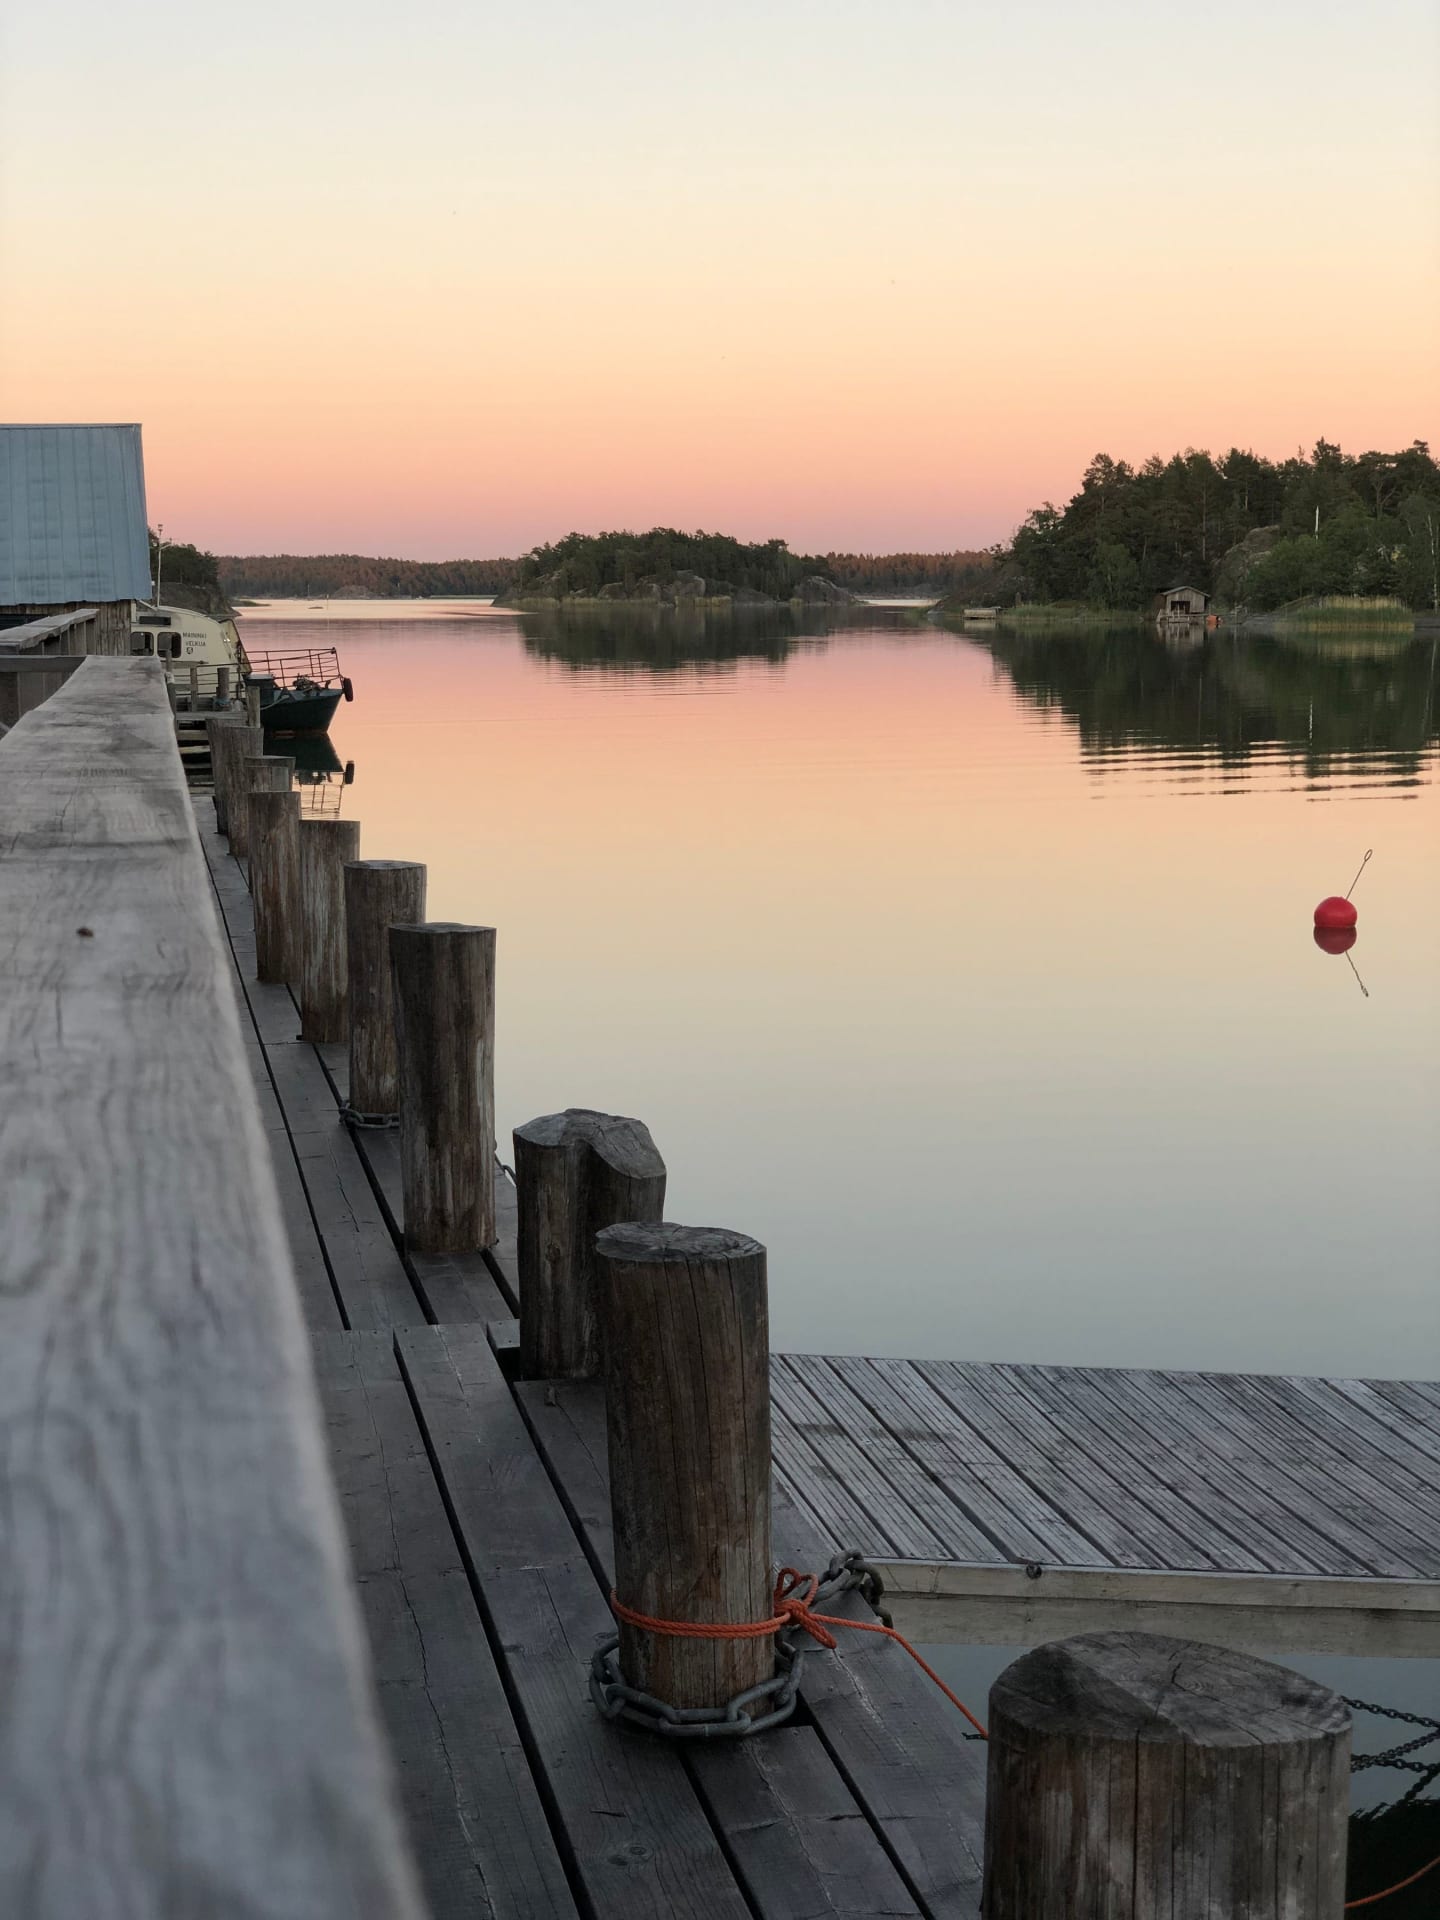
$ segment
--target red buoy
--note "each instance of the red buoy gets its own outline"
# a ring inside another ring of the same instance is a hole
[[[1314,913],[1314,924],[1317,929],[1329,931],[1354,929],[1358,919],[1357,909],[1349,899],[1341,896],[1330,896],[1320,902]]]

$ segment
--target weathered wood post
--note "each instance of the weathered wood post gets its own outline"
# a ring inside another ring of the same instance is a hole
[[[399,1067],[404,1231],[407,1246],[425,1253],[475,1251],[495,1242],[494,1017],[495,929],[439,922],[389,927]]]
[[[259,726],[261,722],[260,689],[252,684],[247,684],[245,692],[246,715],[248,723],[253,726]]]
[[[771,1445],[766,1252],[761,1244],[739,1233],[661,1223],[622,1223],[598,1234],[597,1253],[608,1414],[616,1594],[628,1608],[656,1618],[706,1624],[744,1624],[771,1617]],[[678,1708],[715,1708],[774,1673],[774,1643],[770,1637],[717,1640],[655,1635],[621,1622],[619,1657],[624,1682]]]
[[[189,668],[188,679],[188,702],[189,710],[193,712],[199,710],[200,700],[200,669],[198,663],[192,663]]]
[[[221,665],[217,670],[215,701],[218,707],[228,707],[230,699],[230,667]]]
[[[286,983],[296,976],[294,957],[297,944],[298,852],[299,796],[294,791],[259,791],[250,794],[250,859],[256,946],[256,977],[260,982]]]
[[[300,965],[298,987],[302,1038],[314,1044],[340,1043],[347,1038],[347,961],[345,919],[345,866],[359,857],[360,827],[357,821],[328,818],[301,821],[299,831]]]
[[[17,724],[22,714],[21,699],[21,685],[22,675],[19,671],[0,674],[0,723],[7,727]]]
[[[593,1378],[601,1365],[595,1247],[597,1233],[622,1221],[658,1221],[662,1218],[667,1171],[647,1129],[640,1121],[579,1108],[535,1119],[513,1131],[518,1206],[518,1269],[520,1300],[520,1365],[523,1378]]]
[[[263,750],[263,735],[259,729],[251,729],[232,715],[217,736],[221,756],[212,766],[216,784],[217,820],[223,819],[221,830],[231,836],[236,816],[240,812],[241,774],[243,761],[250,755],[259,755]],[[236,851],[232,838],[231,851]]]
[[[1009,1666],[990,1695],[984,1915],[996,1920],[1197,1920],[1220,1913],[1240,1920],[1338,1920],[1344,1908],[1351,1724],[1344,1703],[1326,1688],[1284,1668],[1235,1652],[1134,1631],[1085,1635],[1037,1648]]]
[[[231,830],[230,841],[232,852],[240,856],[249,856],[252,835],[251,804],[257,792],[289,791],[293,784],[295,762],[293,757],[260,753],[242,755],[230,809]]]
[[[218,737],[222,730],[234,723],[227,716],[212,713],[206,718],[205,729],[211,765],[213,796],[217,827],[221,832],[225,831],[226,824],[220,766],[222,748]]]
[[[350,1043],[348,1104],[351,1113],[369,1121],[398,1117],[400,1100],[393,983],[388,936],[390,925],[422,923],[425,914],[426,870],[424,864],[389,860],[365,860],[346,865],[344,877]]]

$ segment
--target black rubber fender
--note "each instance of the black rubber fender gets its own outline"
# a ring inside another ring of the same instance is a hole
[[[348,702],[353,701],[354,695],[353,684],[349,677],[344,677],[341,684],[344,699]]]

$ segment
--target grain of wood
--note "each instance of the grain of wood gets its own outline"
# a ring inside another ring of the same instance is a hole
[[[1349,1795],[1350,1726],[1344,1703],[1329,1690],[1284,1668],[1212,1647],[1137,1633],[1087,1635],[1038,1648],[1009,1667],[991,1690],[984,1914],[997,1920],[1221,1920],[1339,1920],[1344,1904]]]
[[[495,1020],[495,929],[437,922],[389,927],[400,1087],[401,1143],[405,1246],[421,1253],[472,1252],[488,1247],[495,1238],[494,1026]]]
[[[316,1364],[330,1450],[375,1665],[381,1705],[399,1765],[401,1789],[432,1920],[565,1920],[576,1912],[521,1739],[504,1691],[388,1334],[347,1332],[315,1340]]]
[[[253,795],[258,792],[288,792],[294,784],[295,761],[293,757],[265,752],[252,753],[241,751],[235,775],[236,787],[231,813],[231,852],[239,858],[248,859],[253,839]]]
[[[256,975],[261,982],[279,985],[293,980],[297,922],[299,797],[295,792],[253,791],[249,796],[249,816],[252,838],[250,859],[254,917]]]
[[[513,1130],[517,1198],[521,1373],[527,1378],[591,1378],[599,1372],[600,1356],[595,1243],[598,1232],[621,1221],[659,1221],[663,1215],[666,1169],[647,1128],[640,1121],[583,1109],[571,1109],[534,1120]]]
[[[378,1118],[399,1115],[399,1074],[392,975],[388,939],[390,925],[424,921],[427,870],[420,863],[367,859],[346,865],[344,882],[350,1034],[349,1041],[348,1101],[355,1113]]]
[[[0,1645],[6,1678],[0,1761],[6,1840],[0,1852],[0,1911],[29,1919],[342,1920],[419,1916],[420,1898],[404,1848],[322,1438],[294,1282],[159,665],[124,658],[92,660],[0,747],[0,1178],[7,1224],[0,1242],[0,1465],[7,1529],[0,1569]]]
[[[623,1603],[643,1614],[673,1621],[736,1625],[771,1618],[769,1350],[766,1257],[763,1246],[741,1234],[662,1223],[625,1223],[606,1228],[597,1238],[616,1549],[616,1589]],[[619,1661],[626,1682],[678,1708],[716,1708],[774,1673],[773,1639],[694,1639],[651,1633],[622,1622]]]
[[[300,964],[297,995],[300,1009],[302,1038],[312,1044],[335,1044],[348,1039],[348,968],[345,917],[345,866],[359,858],[360,828],[358,821],[338,819],[301,820],[299,833]]]

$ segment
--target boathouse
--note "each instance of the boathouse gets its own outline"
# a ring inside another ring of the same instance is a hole
[[[38,644],[72,653],[129,654],[135,602],[149,600],[151,588],[141,427],[137,424],[0,425],[0,649],[9,651]],[[40,636],[20,638],[15,629],[32,629],[43,622]]]
[[[1163,595],[1160,610],[1163,617],[1170,619],[1203,619],[1208,607],[1208,597],[1204,591],[1190,586],[1181,585],[1172,588]]]

